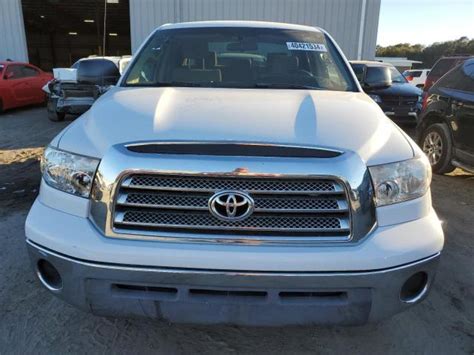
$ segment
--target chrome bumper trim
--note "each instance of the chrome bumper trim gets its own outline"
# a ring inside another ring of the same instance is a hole
[[[25,241],[28,245],[46,255],[50,255],[63,260],[94,268],[103,268],[111,270],[136,271],[154,272],[176,274],[176,273],[187,274],[199,274],[231,276],[263,276],[267,277],[274,276],[284,276],[288,277],[297,276],[323,276],[327,277],[336,276],[359,276],[381,274],[394,271],[399,271],[431,261],[440,257],[441,251],[426,258],[402,265],[382,269],[344,272],[337,271],[331,272],[276,272],[254,271],[211,270],[201,269],[186,269],[139,266],[121,265],[88,261],[64,255],[43,247],[28,239]]]
[[[164,319],[175,323],[235,324],[257,326],[279,326],[299,324],[362,324],[387,318],[412,306],[400,300],[400,290],[407,279],[420,271],[428,274],[427,289],[432,284],[438,263],[439,253],[412,263],[382,270],[337,272],[280,272],[182,269],[110,264],[80,260],[51,251],[27,240],[28,251],[32,265],[35,271],[40,260],[46,260],[57,269],[62,278],[62,288],[52,294],[79,308],[98,315],[111,316],[134,316]],[[424,290],[422,295],[414,301],[420,302],[428,295]],[[292,294],[301,295],[289,300]]]

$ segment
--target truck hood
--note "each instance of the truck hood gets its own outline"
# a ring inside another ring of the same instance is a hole
[[[384,115],[377,104],[364,93],[307,90],[252,89],[204,88],[133,88],[117,87],[102,96],[91,109],[73,123],[54,141],[61,149],[85,155],[101,158],[111,145],[142,141],[222,141],[285,144],[330,148],[357,153],[367,165],[372,165],[413,158],[413,151],[410,144],[399,128]]]
[[[393,83],[392,85],[386,88],[370,90],[370,94],[385,95],[411,96],[418,96],[422,94],[422,90],[408,83]]]

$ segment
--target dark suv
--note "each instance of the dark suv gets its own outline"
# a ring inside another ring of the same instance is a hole
[[[376,102],[377,102],[387,116],[398,122],[405,122],[416,123],[417,115],[421,109],[421,98],[422,90],[408,83],[404,76],[391,64],[371,61],[351,61],[350,63],[361,85],[366,93]]]
[[[423,88],[426,93],[431,87],[435,83],[444,75],[453,68],[466,60],[470,58],[474,58],[473,56],[460,55],[456,56],[453,56],[440,58],[433,66],[427,77]]]
[[[423,108],[417,127],[417,133],[419,144],[427,155],[434,172],[439,174],[448,173],[459,167],[467,171],[474,172],[474,58],[467,60],[460,64],[438,80],[431,88],[424,99]]]

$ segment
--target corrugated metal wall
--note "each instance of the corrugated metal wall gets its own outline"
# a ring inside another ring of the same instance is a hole
[[[367,0],[366,9],[366,18],[363,37],[362,55],[362,59],[368,59],[373,60],[375,56],[377,37],[378,31],[381,0]]]
[[[27,62],[28,58],[26,42],[25,31],[21,4],[21,0],[0,0],[0,34],[1,38],[0,43],[0,61],[9,58],[16,61],[23,61]]]
[[[136,51],[141,43],[154,28],[166,23],[205,20],[257,20],[295,23],[322,27],[332,35],[341,47],[349,59],[356,59],[358,54],[359,36],[362,27],[363,36],[361,56],[365,59],[374,59],[380,7],[381,0],[130,0],[130,12],[132,52]],[[366,10],[364,23],[361,28],[361,20],[364,5]]]

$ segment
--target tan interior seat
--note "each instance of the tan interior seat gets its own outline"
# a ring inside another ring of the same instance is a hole
[[[298,70],[299,65],[299,61],[298,57],[294,56],[290,56],[286,54],[282,53],[270,53],[267,58],[267,72],[271,74],[286,74]]]
[[[185,67],[183,68],[175,68],[172,73],[172,81],[179,82],[190,82],[194,83],[205,82],[221,82],[222,80],[221,71],[218,69],[193,69]]]

